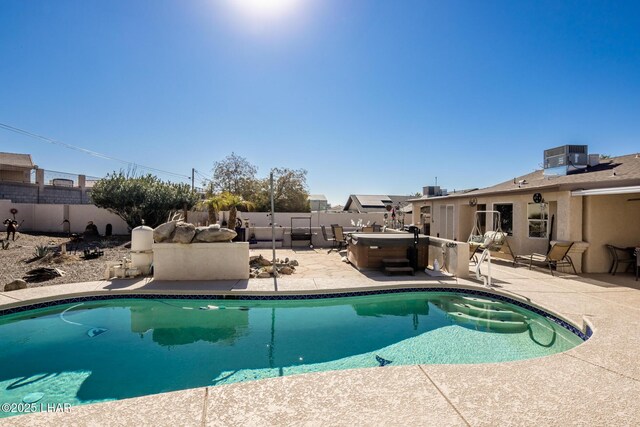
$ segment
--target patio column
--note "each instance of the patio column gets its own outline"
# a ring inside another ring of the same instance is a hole
[[[582,260],[584,251],[587,249],[589,243],[583,242],[583,197],[572,196],[570,191],[560,192],[557,200],[556,235],[558,241],[572,241],[574,244],[569,254],[574,263],[576,269],[578,273],[582,273]],[[563,271],[570,272],[570,269],[562,268]]]
[[[566,191],[559,194],[557,202],[557,217],[556,219],[557,229],[556,233],[558,240],[575,241],[582,241],[582,197],[572,197],[570,192]]]

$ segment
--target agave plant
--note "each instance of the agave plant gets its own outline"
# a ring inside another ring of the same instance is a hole
[[[34,256],[37,260],[44,257],[50,252],[50,248],[48,246],[44,245],[37,245],[35,249]]]

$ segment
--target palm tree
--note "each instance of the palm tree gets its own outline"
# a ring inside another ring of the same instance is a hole
[[[220,194],[209,194],[207,198],[198,203],[198,207],[201,209],[207,209],[208,215],[208,221],[210,225],[217,223],[218,217],[218,211],[222,210],[223,200],[223,196]]]
[[[228,228],[233,229],[235,226],[238,208],[245,211],[250,211],[254,209],[254,205],[252,202],[244,200],[240,195],[233,194],[228,192],[225,192],[220,195],[221,201],[220,210],[229,210]]]

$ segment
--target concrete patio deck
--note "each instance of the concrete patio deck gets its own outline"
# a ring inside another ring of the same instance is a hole
[[[592,275],[551,277],[547,272],[512,267],[504,263],[494,263],[493,268],[495,291],[513,295],[554,311],[581,327],[585,318],[593,325],[594,334],[587,342],[566,352],[543,358],[505,363],[466,365],[417,365],[324,372],[212,387],[205,387],[98,404],[73,407],[69,413],[42,413],[2,419],[2,424],[20,426],[79,425],[350,425],[537,425],[630,425],[638,425],[640,417],[640,283],[627,276]],[[486,288],[472,280],[435,281],[421,274],[411,277],[388,277],[376,272],[361,273],[339,259],[337,254],[318,249],[302,251],[278,250],[278,256],[298,259],[301,265],[295,274],[277,279],[253,279],[246,281],[200,282],[159,282],[147,279],[62,285],[22,290],[0,295],[0,308],[69,295],[130,292],[197,293],[228,292],[274,292],[314,292],[405,286]]]

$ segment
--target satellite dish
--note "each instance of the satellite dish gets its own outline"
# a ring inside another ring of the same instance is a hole
[[[534,203],[541,203],[543,202],[543,198],[541,194],[542,193],[534,193],[533,198]]]

